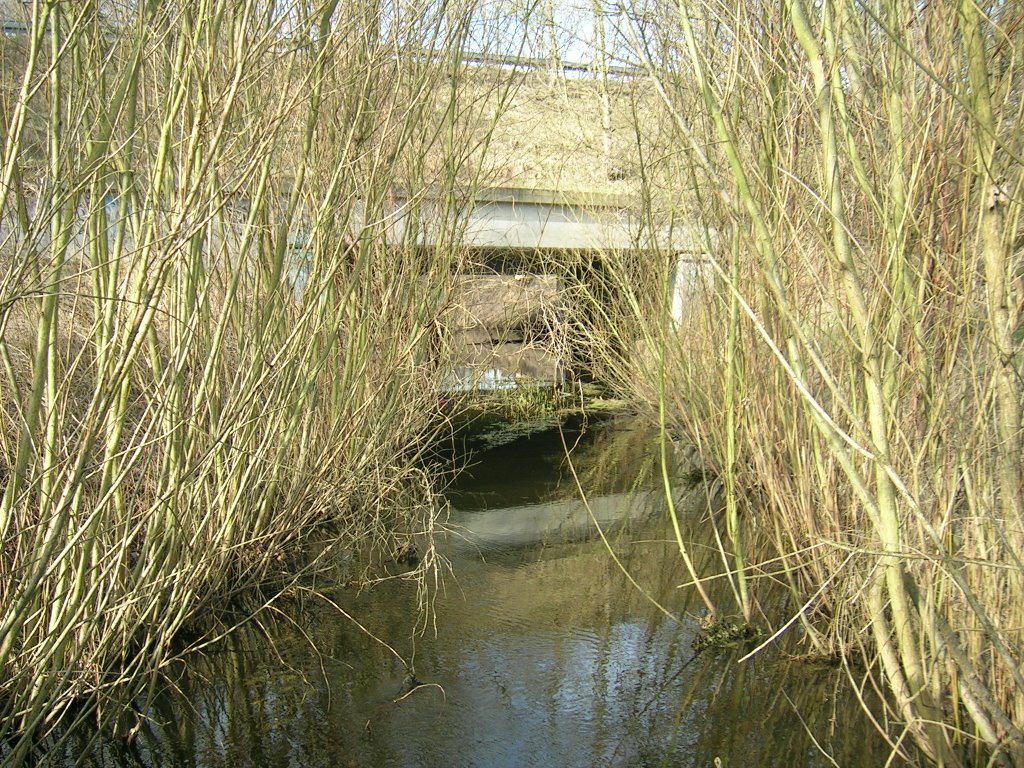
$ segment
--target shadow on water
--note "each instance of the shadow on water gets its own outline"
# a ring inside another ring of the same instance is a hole
[[[415,637],[417,598],[414,584],[395,579],[361,592],[343,590],[333,598],[368,629],[414,662],[419,686],[410,691],[405,667],[394,655],[335,612],[313,604],[278,616],[273,623],[245,629],[170,676],[132,745],[104,744],[91,751],[84,764],[103,766],[713,766],[799,766],[832,766],[815,741],[842,766],[876,766],[886,754],[834,670],[794,664],[771,650],[739,665],[737,650],[694,652],[698,605],[686,580],[652,470],[652,434],[625,423],[570,433],[575,468],[591,494],[591,507],[630,576],[668,610],[668,616],[646,599],[610,557],[576,491],[557,432],[532,435],[489,451],[449,490],[451,531],[437,543],[454,570],[435,595],[436,629]],[[699,488],[680,495],[697,551],[709,571],[715,567],[703,493]],[[75,745],[70,743],[55,763],[74,763]]]

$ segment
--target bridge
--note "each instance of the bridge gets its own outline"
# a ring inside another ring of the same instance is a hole
[[[460,244],[468,249],[525,252],[592,251],[636,248],[640,222],[636,214],[637,202],[623,194],[498,187],[477,189],[458,202],[462,217],[459,222]],[[430,246],[439,233],[428,225],[421,236],[423,245]],[[399,199],[397,203],[401,206],[407,201]]]
[[[679,322],[701,278],[709,276],[706,234],[680,228],[643,233],[639,201],[627,194],[583,190],[573,191],[495,186],[464,191],[462,198],[442,199],[437,193],[395,194],[387,206],[381,226],[388,243],[429,248],[456,245],[480,256],[478,260],[492,269],[462,279],[446,322],[451,336],[452,358],[444,363],[451,371],[443,387],[451,390],[515,388],[521,380],[560,382],[565,372],[557,337],[564,317],[564,291],[559,277],[535,272],[541,256],[578,254],[599,265],[602,253],[614,251],[671,253],[675,263],[671,276],[672,315]],[[362,228],[361,214],[357,211],[355,229]]]
[[[459,245],[470,249],[521,252],[537,252],[649,250],[654,247],[680,255],[705,253],[706,247],[698,232],[681,230],[657,232],[654,238],[641,238],[642,213],[639,199],[629,194],[581,190],[560,190],[508,187],[485,187],[462,191],[454,207],[460,214],[456,226],[460,232]],[[428,212],[422,218],[430,219],[429,211],[442,205],[435,192],[417,194],[399,193],[394,196],[385,224],[389,240],[396,244],[405,242],[408,212],[414,204]],[[441,222],[435,226],[427,222],[417,234],[417,244],[428,248],[442,241],[441,227],[450,227],[452,222]]]

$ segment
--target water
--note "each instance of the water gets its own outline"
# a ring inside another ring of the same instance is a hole
[[[772,650],[740,665],[737,650],[693,652],[700,611],[692,590],[677,587],[687,579],[668,526],[656,474],[652,474],[650,433],[622,423],[567,433],[579,483],[589,490],[592,516],[581,503],[557,431],[530,435],[488,450],[449,493],[451,533],[437,543],[452,570],[429,596],[436,619],[423,634],[413,631],[419,619],[416,584],[400,577],[360,592],[350,588],[331,595],[338,607],[361,622],[365,632],[323,601],[286,605],[274,622],[242,631],[190,664],[159,697],[132,745],[102,744],[93,750],[87,764],[107,766],[556,766],[713,766],[717,757],[723,766],[827,766],[824,748],[840,766],[882,765],[885,753],[834,670],[793,663]],[[704,496],[698,488],[678,495],[700,568],[714,568]],[[409,691],[406,667],[384,643],[413,664],[419,687]],[[67,763],[76,755],[74,743],[63,754]]]

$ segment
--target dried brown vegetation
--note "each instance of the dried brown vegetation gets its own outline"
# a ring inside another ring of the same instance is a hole
[[[27,36],[2,41],[4,138],[0,168],[0,419],[0,762],[19,763],[65,714],[115,720],[172,657],[172,640],[187,626],[201,642],[227,629],[208,620],[237,595],[268,584],[268,603],[295,578],[346,548],[387,543],[395,532],[432,526],[431,488],[416,467],[416,455],[437,419],[436,370],[426,350],[459,265],[455,188],[475,184],[473,131],[479,133],[480,99],[460,98],[459,35],[466,8],[438,7],[409,30],[410,44],[438,51],[434,59],[404,57],[375,37],[377,22],[338,2],[214,2],[199,3],[79,4],[40,2],[27,5]],[[429,251],[415,245],[423,209],[451,223]],[[415,190],[398,229],[391,197],[400,188]],[[320,561],[299,556],[315,540]]]
[[[667,119],[671,142],[647,145],[648,241],[660,256],[641,259],[655,279],[637,283],[636,254],[605,255],[607,290],[593,301],[607,334],[592,337],[593,350],[606,350],[604,374],[653,404],[666,432],[693,438],[723,488],[726,507],[720,526],[736,605],[709,608],[756,616],[761,583],[783,581],[800,610],[772,621],[796,634],[816,653],[866,662],[848,667],[851,685],[884,691],[888,707],[879,725],[899,759],[943,764],[1024,765],[1024,600],[1024,497],[1021,492],[1021,204],[1024,199],[1021,44],[1017,4],[860,4],[835,0],[817,4],[681,3],[654,26],[636,28]],[[665,247],[672,225],[677,243],[695,235],[711,259],[685,316],[670,321],[669,275],[683,246]]]
[[[461,268],[458,213],[475,183],[634,191],[646,204],[636,252],[602,255],[599,272],[573,286],[572,305],[582,311],[574,336],[608,381],[651,405],[664,439],[688,435],[725,491],[720,539],[736,606],[707,606],[755,618],[762,583],[782,583],[800,610],[774,621],[820,655],[844,660],[855,690],[878,689],[887,705],[877,724],[898,758],[944,764],[1024,764],[1024,563],[1024,497],[1021,474],[1021,203],[1024,198],[1019,4],[694,3],[640,10],[622,30],[646,77],[578,79],[501,67],[467,67],[461,56],[470,9],[443,3],[382,39],[377,8],[358,3],[231,1],[81,5],[50,0],[31,3],[27,38],[1,41],[4,139],[0,170],[0,442],[0,727],[5,761],[19,762],[63,712],[116,691],[141,692],[170,655],[171,639],[203,610],[273,576],[305,539],[330,532],[340,544],[390,536],[397,526],[430,526],[429,491],[411,462],[436,404],[429,343]],[[671,273],[683,251],[702,251],[687,312],[672,318]],[[414,247],[426,220],[444,235],[434,248]],[[402,236],[396,235],[393,198],[409,198]],[[678,547],[695,581],[697,566],[678,527]]]

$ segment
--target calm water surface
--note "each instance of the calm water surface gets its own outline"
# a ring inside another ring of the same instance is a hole
[[[475,455],[476,464],[449,491],[451,531],[437,543],[452,569],[428,594],[436,620],[418,634],[417,585],[400,577],[365,591],[341,590],[332,596],[367,632],[332,609],[310,604],[257,631],[244,631],[191,663],[186,673],[162,694],[132,747],[103,745],[93,751],[90,765],[120,766],[654,766],[758,766],[833,766],[823,749],[841,766],[882,765],[884,752],[834,670],[794,664],[770,650],[740,665],[738,651],[693,652],[700,610],[691,590],[677,587],[687,580],[665,516],[665,505],[652,466],[652,435],[627,423],[612,423],[566,433],[579,481],[589,492],[591,512],[582,504],[557,431],[526,436]],[[678,493],[699,566],[711,571],[718,567],[702,490]],[[420,686],[409,693],[403,664],[370,633],[413,662]]]

